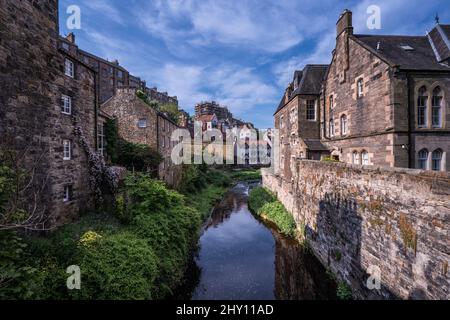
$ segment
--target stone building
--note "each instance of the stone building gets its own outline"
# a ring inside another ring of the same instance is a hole
[[[26,203],[35,204],[38,208],[28,208],[28,212],[36,210],[42,217],[33,217],[33,223],[41,224],[40,228],[62,224],[77,216],[79,212],[90,208],[93,200],[93,195],[89,188],[89,180],[87,155],[74,131],[79,130],[83,132],[83,137],[93,151],[96,147],[96,120],[97,116],[96,83],[97,79],[96,72],[79,57],[64,49],[59,41],[58,16],[58,0],[43,0],[41,1],[2,1],[0,8],[0,86],[0,132],[2,149],[11,148],[23,155],[20,165],[33,180],[23,197],[29,197]]]
[[[450,53],[450,26],[437,23],[433,30],[426,36],[357,35],[353,33],[352,12],[345,10],[337,22],[336,48],[333,52],[331,64],[325,78],[322,95],[323,114],[321,136],[323,143],[329,147],[333,157],[342,161],[355,164],[418,168],[432,170],[450,170],[450,161],[448,157],[450,150],[450,69],[449,61]]]
[[[245,123],[244,121],[234,118],[232,113],[229,111],[228,107],[219,105],[215,100],[210,102],[201,102],[195,106],[195,119],[198,120],[202,116],[212,115],[215,114],[219,122],[228,127],[228,128],[232,128],[232,127],[244,125]]]
[[[98,89],[99,95],[99,102],[102,103],[112,97],[116,88],[123,86],[132,86],[143,89],[146,85],[145,81],[141,80],[141,79],[130,74],[125,68],[121,66],[117,60],[111,61],[102,58],[80,49],[76,43],[74,34],[70,33],[67,37],[60,37],[61,44],[61,48],[93,68],[98,73],[99,77]]]
[[[314,160],[320,160],[322,156],[329,153],[327,147],[322,144],[320,140],[320,94],[323,79],[328,67],[327,65],[306,65],[303,70],[295,71],[293,80],[289,85],[275,113],[275,128],[279,130],[280,148],[280,162],[279,167],[281,175],[288,180],[292,179],[291,168],[297,158],[304,158]]]
[[[132,143],[148,145],[153,149],[158,151],[162,155],[163,160],[159,167],[158,177],[172,186],[176,187],[181,180],[182,168],[173,164],[171,160],[171,153],[175,143],[171,141],[172,133],[180,127],[162,113],[157,111],[151,107],[136,95],[137,88],[124,86],[124,87],[116,89],[116,94],[101,106],[101,110],[113,118],[117,119],[118,127],[118,133],[120,137]]]
[[[151,100],[156,101],[162,104],[173,104],[177,106],[178,106],[178,101],[177,96],[169,96],[167,92],[159,92],[157,88],[156,87],[150,88],[145,87],[144,91],[147,95],[150,101]]]

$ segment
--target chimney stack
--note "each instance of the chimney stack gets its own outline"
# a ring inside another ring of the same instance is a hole
[[[70,43],[75,44],[75,36],[73,32],[69,33],[66,37],[66,38]]]
[[[352,13],[349,9],[345,9],[339,18],[336,25],[337,25],[337,38],[342,32],[347,32],[347,35],[351,35],[353,34],[352,17]]]

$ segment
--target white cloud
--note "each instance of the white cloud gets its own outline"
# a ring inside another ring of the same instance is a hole
[[[140,23],[152,36],[161,38],[169,45],[174,42],[196,45],[203,45],[220,44],[237,48],[241,50],[262,51],[271,53],[282,52],[302,42],[305,37],[314,36],[321,31],[326,20],[325,16],[318,14],[312,14],[313,10],[318,9],[317,1],[308,0],[300,2],[285,0],[275,2],[255,0],[243,1],[229,1],[207,0],[197,1],[189,0],[185,1],[173,0],[164,1],[159,0],[150,2],[146,8],[137,14]],[[323,4],[320,9],[328,6]]]
[[[84,5],[89,9],[95,11],[96,15],[100,14],[106,16],[116,23],[123,25],[125,24],[125,21],[122,14],[117,8],[112,5],[110,1],[102,0],[86,0],[88,1],[84,1]]]

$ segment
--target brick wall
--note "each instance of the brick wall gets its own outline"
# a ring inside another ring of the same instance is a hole
[[[346,164],[306,161],[297,161],[294,183],[289,183],[267,170],[263,170],[263,182],[266,187],[273,191],[293,215],[299,227],[304,226],[307,239],[317,257],[343,280],[350,284],[354,288],[355,296],[367,298],[413,298],[450,299],[450,275],[448,268],[450,261],[449,243],[450,193],[450,173],[379,167],[365,167]],[[366,283],[371,266],[380,267],[382,290],[367,290]]]

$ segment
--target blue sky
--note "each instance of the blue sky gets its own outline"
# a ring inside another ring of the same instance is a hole
[[[273,127],[273,114],[294,71],[309,63],[329,63],[335,40],[335,24],[341,11],[346,8],[353,10],[355,33],[372,34],[378,33],[387,34],[423,35],[434,26],[434,15],[439,12],[441,23],[450,23],[450,7],[447,0],[226,0],[60,0],[60,32],[64,35],[71,31],[66,29],[67,7],[74,4],[81,8],[81,29],[74,31],[80,48],[111,60],[116,59],[133,74],[146,80],[149,87],[155,86],[179,98],[180,106],[192,114],[196,103],[205,100],[214,100],[229,107],[236,117],[252,122],[259,128]],[[371,5],[378,5],[381,9],[381,30],[369,30],[366,25],[367,9]]]

